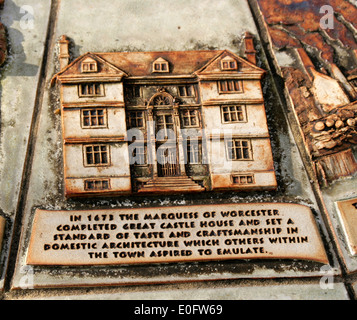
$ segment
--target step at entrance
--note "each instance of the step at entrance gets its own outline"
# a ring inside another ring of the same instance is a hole
[[[200,192],[205,191],[205,188],[199,185],[190,178],[186,176],[180,176],[176,177],[157,177],[149,181],[142,187],[138,191],[138,193],[172,193],[193,192]]]

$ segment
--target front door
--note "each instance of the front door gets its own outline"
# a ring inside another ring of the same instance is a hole
[[[158,176],[163,177],[168,177],[179,176],[180,174],[179,170],[177,152],[177,148],[176,146],[172,147],[161,146],[157,151],[158,169]]]
[[[178,150],[176,132],[173,113],[171,109],[170,111],[160,112],[156,113],[156,146],[157,162],[158,172],[158,176],[162,177],[179,176],[180,174],[178,158]]]

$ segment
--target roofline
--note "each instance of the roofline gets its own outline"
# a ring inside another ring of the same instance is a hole
[[[103,55],[108,55],[122,53],[126,54],[145,53],[143,54],[150,53],[156,54],[163,53],[177,53],[196,52],[222,52],[226,50],[224,49],[211,50],[207,49],[208,50],[186,50],[176,51],[178,50],[172,51],[121,51],[103,52],[97,52],[94,54]]]
[[[119,51],[115,52],[87,52],[83,54],[78,57],[62,70],[53,76],[51,82],[51,86],[53,86],[55,82],[62,74],[68,70],[80,60],[87,56],[93,56],[106,63],[118,71],[122,72],[124,77],[129,80],[164,80],[184,78],[193,78],[197,77],[199,73],[220,57],[225,53],[231,54],[232,55],[239,60],[244,62],[257,71],[260,76],[267,72],[250,62],[236,54],[226,49],[223,50],[196,50],[174,51],[140,51],[132,52],[128,51],[124,52]],[[174,52],[176,53],[199,52],[205,52],[218,53],[209,62],[199,69],[190,74],[175,75],[149,76],[131,76],[111,63],[106,60],[103,56],[110,55],[125,53],[129,54],[136,53],[152,53],[156,54],[165,53],[165,54]]]
[[[105,63],[107,64],[114,69],[124,74],[124,76],[128,76],[128,74],[124,71],[120,69],[100,56],[96,53],[90,52],[86,52],[86,53],[81,55],[78,57],[64,68],[64,69],[59,72],[55,74],[51,80],[51,86],[53,86],[55,81],[59,78],[58,77],[66,71],[68,70],[79,61],[85,57],[88,56],[93,56]]]

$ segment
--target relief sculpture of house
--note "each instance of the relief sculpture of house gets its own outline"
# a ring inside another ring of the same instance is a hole
[[[126,52],[86,53],[70,63],[68,51],[69,42],[65,36],[61,37],[59,55],[61,70],[54,78],[60,90],[63,139],[65,193],[67,197],[100,195],[151,194],[231,190],[241,191],[260,190],[273,190],[277,187],[261,82],[265,71],[256,66],[255,52],[251,34],[245,33],[246,57],[242,58],[227,50],[216,50],[169,52]]]

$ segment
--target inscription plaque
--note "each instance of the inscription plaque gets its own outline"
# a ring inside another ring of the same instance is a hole
[[[349,248],[352,255],[357,255],[357,198],[343,201],[337,201],[337,205],[345,234],[346,236]]]
[[[101,210],[83,211],[48,211],[37,209],[26,262],[31,265],[52,265],[69,266],[141,264],[243,259],[299,259],[329,263],[310,208],[301,205],[274,203],[254,204],[204,205],[196,206]]]

